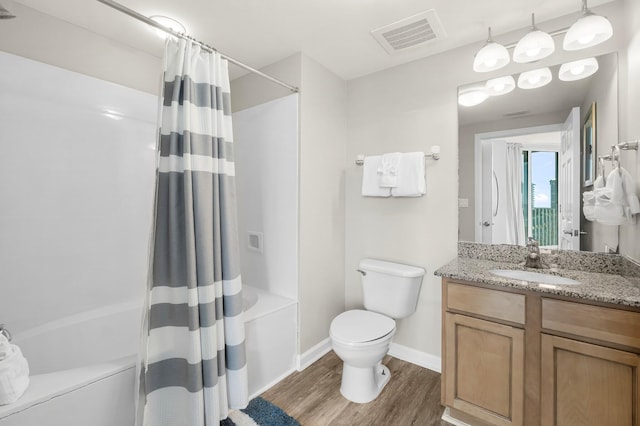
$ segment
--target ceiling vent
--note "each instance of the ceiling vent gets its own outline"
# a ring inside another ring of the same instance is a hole
[[[503,116],[507,118],[513,118],[525,115],[530,113],[530,111],[528,110],[521,110],[523,111],[519,111],[504,113]]]
[[[424,46],[437,40],[445,38],[446,34],[438,17],[435,10],[432,9],[427,11],[401,20],[386,26],[382,27],[371,32],[372,35],[389,54],[393,54],[413,49]]]

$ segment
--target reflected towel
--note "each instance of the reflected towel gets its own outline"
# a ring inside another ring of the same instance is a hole
[[[364,159],[362,178],[362,196],[379,197],[389,197],[391,194],[391,188],[384,188],[380,187],[379,182],[380,176],[379,178],[378,170],[381,165],[382,156],[369,156]]]
[[[5,405],[16,401],[23,395],[29,384],[29,369],[27,361],[22,354],[18,346],[10,344],[4,335],[0,333],[0,352],[3,356],[0,359],[0,405]]]
[[[391,194],[395,197],[418,197],[424,195],[426,192],[425,167],[425,161],[424,152],[412,152],[410,153],[403,153],[400,158],[397,186],[391,190]]]

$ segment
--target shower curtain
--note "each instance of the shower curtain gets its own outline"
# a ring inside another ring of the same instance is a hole
[[[166,48],[160,134],[154,233],[146,319],[142,327],[146,340],[142,351],[137,424],[149,426],[218,426],[221,419],[227,418],[229,408],[244,408],[248,401],[248,392],[238,244],[228,64],[219,54],[203,51],[198,45],[186,40],[168,40]]]
[[[506,210],[507,216],[506,231],[507,244],[521,245],[525,245],[526,241],[524,222],[522,190],[523,174],[523,168],[522,145],[513,143],[506,143]]]

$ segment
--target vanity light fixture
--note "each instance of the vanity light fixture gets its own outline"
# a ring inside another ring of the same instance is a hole
[[[484,84],[476,84],[464,87],[459,90],[458,99],[458,103],[463,106],[468,107],[475,106],[480,104],[486,100],[489,96]]]
[[[487,81],[486,86],[487,93],[491,96],[496,96],[503,95],[509,93],[515,89],[516,83],[514,79],[511,75],[507,75],[507,76],[491,79]]]
[[[587,4],[587,0],[582,0],[582,10],[583,16],[571,26],[565,35],[563,43],[563,48],[568,51],[578,50],[597,45],[609,39],[613,34],[612,26],[609,20],[605,17],[595,14],[588,9]]]
[[[596,58],[593,57],[570,62],[565,64],[562,64],[559,71],[558,78],[563,81],[574,81],[586,78],[594,74],[600,68]]]
[[[547,33],[536,28],[534,14],[532,14],[532,29],[523,38],[519,40],[515,47],[513,54],[513,60],[517,63],[527,63],[539,60],[549,56],[555,51],[555,44],[552,37]]]
[[[186,29],[184,25],[178,21],[172,18],[166,16],[158,15],[154,15],[149,17],[151,19],[161,25],[175,31],[179,33],[186,34]],[[170,35],[165,32],[155,27],[154,29],[157,35],[161,38],[165,39]]]
[[[510,54],[504,46],[493,41],[491,37],[491,29],[489,26],[488,31],[488,38],[484,46],[476,54],[474,58],[473,67],[474,71],[479,72],[487,72],[499,69],[507,65],[510,61]]]
[[[524,72],[520,74],[517,84],[519,88],[527,90],[542,87],[548,84],[552,81],[552,75],[550,70],[547,66],[547,68],[543,68]]]

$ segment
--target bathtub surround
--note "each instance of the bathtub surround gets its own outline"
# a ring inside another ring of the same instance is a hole
[[[299,95],[294,94],[233,113],[234,149],[238,211],[238,229],[240,258],[244,297],[248,289],[258,296],[256,306],[245,312],[247,365],[250,396],[255,396],[295,370],[298,339],[298,258],[298,117]],[[254,235],[260,235],[262,240],[254,241]]]
[[[227,61],[215,52],[205,52],[197,45],[184,39],[179,41],[169,40],[166,45],[163,98],[159,142],[159,161],[153,245],[154,249],[148,301],[148,315],[143,326],[148,333],[142,347],[141,359],[143,371],[140,404],[144,405],[143,418],[137,424],[155,426],[182,424],[213,426],[226,417],[230,408],[243,408],[248,403],[248,392],[242,293],[237,235],[233,138]]]
[[[20,346],[29,361],[31,383],[22,397],[12,405],[0,406],[0,426],[51,425],[88,425],[97,426],[134,425],[134,404],[135,360],[139,345],[139,324],[141,316],[141,303],[137,300],[132,302],[114,304],[45,323],[26,332],[17,333],[12,341]],[[97,419],[96,412],[103,413]]]

